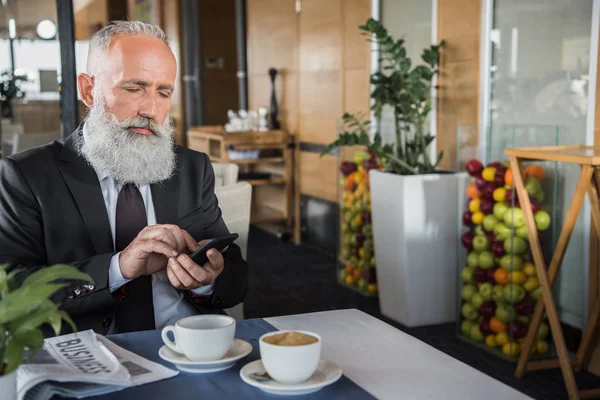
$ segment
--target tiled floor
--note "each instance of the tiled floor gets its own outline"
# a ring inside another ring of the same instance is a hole
[[[377,300],[366,298],[353,291],[338,284],[336,280],[335,259],[310,248],[281,242],[274,236],[258,229],[252,228],[248,248],[248,260],[250,267],[250,290],[245,303],[245,318],[253,318],[294,314],[344,308],[357,308],[389,323],[436,348],[500,381],[536,399],[567,399],[560,370],[550,370],[531,373],[520,379],[514,377],[515,364],[499,358],[458,338],[453,324],[448,324],[419,328],[406,328],[381,316]],[[600,387],[600,378],[588,373],[580,373],[575,375],[581,388]]]

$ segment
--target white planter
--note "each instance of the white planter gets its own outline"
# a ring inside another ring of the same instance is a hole
[[[16,380],[17,374],[16,370],[8,375],[4,375],[0,376],[0,397],[3,399],[12,400],[17,398],[16,391],[17,387]]]
[[[464,177],[457,173],[405,176],[370,170],[373,233],[380,304],[382,314],[408,327],[431,325],[455,321],[457,310],[457,245],[459,226],[459,183]]]

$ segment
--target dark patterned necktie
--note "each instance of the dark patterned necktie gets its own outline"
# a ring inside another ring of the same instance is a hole
[[[119,333],[155,329],[151,275],[143,275],[125,284],[126,297],[116,306],[116,324]],[[147,217],[144,202],[140,192],[134,184],[125,184],[120,191],[117,201],[116,213],[115,246],[117,252],[124,250],[147,224]]]

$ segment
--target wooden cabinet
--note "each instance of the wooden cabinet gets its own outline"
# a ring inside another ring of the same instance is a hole
[[[251,223],[260,225],[270,231],[293,234],[295,239],[300,234],[295,231],[299,228],[293,224],[294,211],[293,190],[293,158],[292,149],[294,136],[283,130],[236,132],[226,132],[222,126],[202,126],[191,128],[187,133],[188,147],[207,154],[213,162],[238,164],[240,169],[238,179],[248,181],[253,187],[253,192],[251,216]]]

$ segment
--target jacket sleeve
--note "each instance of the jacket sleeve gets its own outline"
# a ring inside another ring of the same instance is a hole
[[[244,301],[248,288],[248,266],[242,255],[240,247],[234,244],[230,246],[223,254],[225,265],[224,269],[215,282],[214,290],[208,301],[202,304],[202,306],[212,308],[230,308]],[[217,198],[214,191],[215,187],[215,178],[213,169],[208,157],[204,155],[204,175],[202,191],[203,216],[203,237],[210,238],[224,236],[230,233],[222,217]]]
[[[45,246],[44,229],[41,209],[35,196],[15,161],[5,158],[0,161],[0,264],[9,264],[9,271],[19,268],[24,271],[16,276],[20,283],[29,275],[47,266],[47,258]],[[90,287],[89,282],[77,281],[70,281],[68,286],[60,290],[53,296],[52,300],[57,303],[72,317],[87,313],[92,310],[105,308],[114,305],[115,301],[111,295],[108,284],[108,270],[113,253],[97,255],[83,260],[64,260],[65,264],[73,265],[83,272],[88,273],[94,280],[94,284]]]

